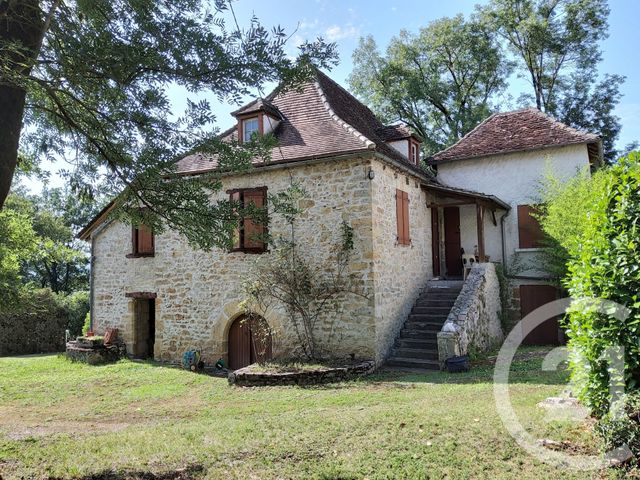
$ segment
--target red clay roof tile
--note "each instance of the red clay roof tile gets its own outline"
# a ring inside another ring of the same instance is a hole
[[[435,154],[432,158],[432,163],[438,163],[529,150],[558,146],[586,143],[599,143],[599,136],[577,130],[558,121],[546,114],[534,108],[528,108],[509,112],[496,113],[482,122],[474,129],[452,146]]]

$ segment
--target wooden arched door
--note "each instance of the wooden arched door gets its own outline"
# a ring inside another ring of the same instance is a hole
[[[235,320],[230,328],[228,338],[228,347],[229,369],[236,370],[257,362],[271,359],[272,355],[272,341],[270,329],[266,321],[263,317],[252,315],[242,315]]]

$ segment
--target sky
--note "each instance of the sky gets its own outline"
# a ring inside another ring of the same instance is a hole
[[[404,29],[415,32],[435,19],[460,13],[467,15],[472,13],[476,4],[484,2],[476,0],[388,0],[384,1],[360,0],[273,0],[269,2],[262,0],[237,0],[234,4],[235,13],[242,26],[255,14],[264,26],[282,26],[291,36],[290,54],[295,54],[295,46],[306,39],[311,41],[319,36],[337,44],[340,61],[339,65],[327,73],[336,81],[348,88],[348,77],[353,67],[351,58],[361,36],[372,35],[381,50],[385,49],[391,38]],[[640,117],[640,64],[636,36],[636,26],[640,13],[640,0],[610,0],[609,37],[602,44],[603,60],[599,66],[599,73],[621,74],[627,77],[622,89],[623,96],[615,112],[621,119],[622,128],[618,143],[619,148],[640,138],[640,122],[635,121]],[[218,102],[210,98],[217,120],[217,128],[223,130],[234,124],[234,120],[229,114],[239,106]],[[178,114],[187,98],[182,90],[175,88],[168,92]],[[50,186],[62,186],[65,182],[56,173],[67,164],[58,162],[48,167],[51,172]],[[30,189],[37,190],[42,187],[40,182],[32,180],[25,182]],[[513,81],[515,98],[523,86],[520,81]],[[503,109],[507,109],[513,105],[505,105]]]

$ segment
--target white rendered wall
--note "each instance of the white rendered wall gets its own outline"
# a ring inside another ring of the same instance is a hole
[[[586,144],[555,148],[443,163],[438,165],[438,180],[445,185],[470,190],[495,196],[510,205],[511,209],[505,220],[505,242],[507,262],[512,266],[526,269],[515,274],[536,276],[543,275],[539,270],[524,267],[535,262],[535,251],[523,251],[519,249],[517,205],[534,204],[540,201],[541,183],[548,171],[560,179],[567,179],[589,168],[589,159]],[[496,214],[497,226],[493,225],[490,212],[485,213],[485,250],[493,262],[501,260],[500,216],[505,212],[498,210]],[[473,247],[477,244],[476,213],[474,206],[460,208],[462,245],[467,253],[473,253]]]

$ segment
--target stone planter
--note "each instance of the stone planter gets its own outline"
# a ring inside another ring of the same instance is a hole
[[[333,368],[329,367],[306,371],[294,372],[262,372],[253,370],[251,366],[228,373],[228,380],[231,385],[246,387],[277,386],[288,385],[307,385],[333,383],[368,374],[374,371],[376,366],[374,360],[368,360],[354,365]]]
[[[69,360],[85,363],[92,365],[98,365],[108,363],[115,362],[122,358],[126,355],[126,346],[122,343],[115,344],[106,346],[102,344],[94,344],[84,341],[72,341],[66,343],[66,355]]]

